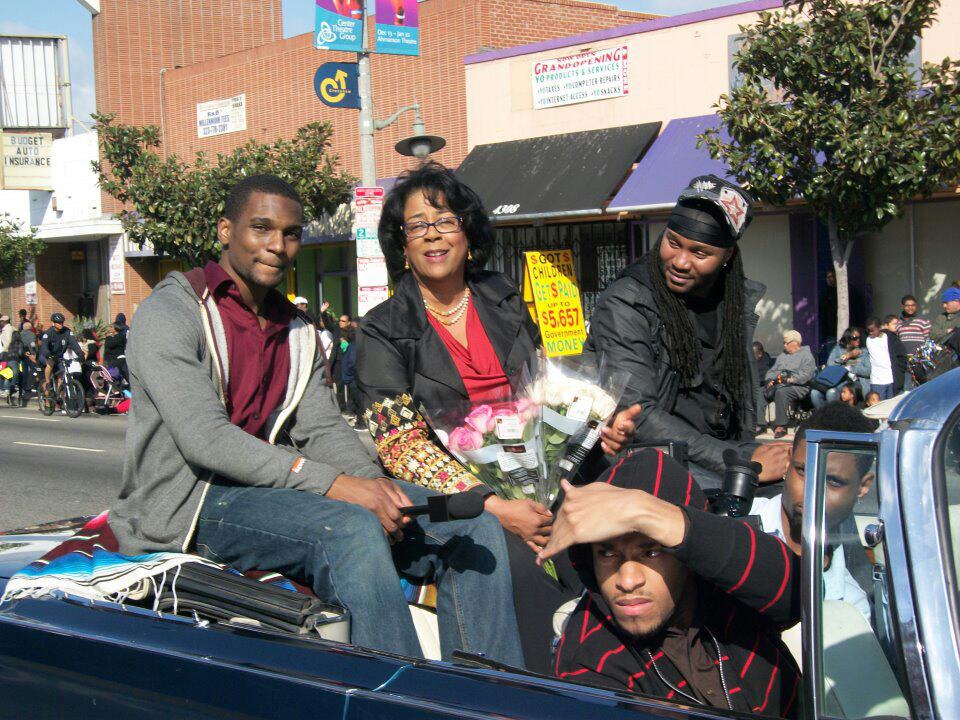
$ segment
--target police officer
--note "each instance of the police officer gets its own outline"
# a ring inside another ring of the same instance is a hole
[[[733,447],[764,465],[760,482],[779,480],[786,472],[790,446],[780,443],[757,446],[753,441],[757,421],[756,392],[758,382],[752,343],[758,317],[754,310],[766,287],[745,278],[737,243],[753,216],[752,199],[741,187],[713,175],[696,177],[680,195],[657,246],[627,269],[604,291],[593,314],[586,352],[605,353],[607,361],[631,374],[621,405],[623,409],[603,431],[602,446],[611,455],[629,444],[660,444],[670,440],[686,442],[691,470],[703,489],[719,487],[723,469],[723,450]]]
[[[52,327],[43,332],[41,337],[38,354],[38,361],[45,366],[44,374],[46,383],[50,382],[52,373],[58,361],[67,349],[73,350],[76,354],[78,359],[83,359],[84,353],[72,331],[64,325],[65,319],[61,313],[57,312],[51,315]]]

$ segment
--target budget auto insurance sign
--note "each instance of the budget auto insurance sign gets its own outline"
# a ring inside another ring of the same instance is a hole
[[[564,57],[535,61],[532,65],[533,108],[538,109],[606,99],[628,94],[629,88],[627,66],[628,52],[627,45],[613,48],[601,49]]]

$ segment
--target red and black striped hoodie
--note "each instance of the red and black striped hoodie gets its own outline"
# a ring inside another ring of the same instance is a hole
[[[568,622],[557,649],[555,672],[559,678],[690,704],[672,687],[700,698],[710,697],[710,705],[727,708],[726,699],[696,687],[697,677],[685,678],[664,653],[660,642],[669,631],[687,634],[690,656],[717,658],[711,632],[721,650],[728,696],[735,710],[767,716],[790,718],[798,716],[800,672],[780,638],[780,631],[800,621],[800,559],[777,538],[757,531],[744,521],[710,515],[703,492],[685,469],[660,451],[647,449],[625,458],[598,479],[619,487],[641,489],[683,508],[689,520],[685,542],[671,551],[698,579],[691,585],[697,593],[697,624],[691,628],[672,628],[656,638],[635,639],[620,631],[598,588],[589,544],[572,547],[569,554],[587,590]]]

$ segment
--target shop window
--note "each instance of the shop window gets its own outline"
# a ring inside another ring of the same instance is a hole
[[[488,267],[506,274],[519,285],[523,284],[524,252],[536,250],[572,249],[574,265],[581,291],[581,297],[585,317],[589,318],[601,292],[629,262],[629,224],[617,222],[551,224],[539,226],[500,227],[496,228],[496,241]]]

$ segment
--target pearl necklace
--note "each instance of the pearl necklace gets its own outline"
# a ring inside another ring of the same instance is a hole
[[[434,308],[424,299],[425,308],[442,324],[448,326],[455,325],[463,316],[469,305],[469,288],[467,288],[458,304],[453,309],[446,311],[441,311]]]

